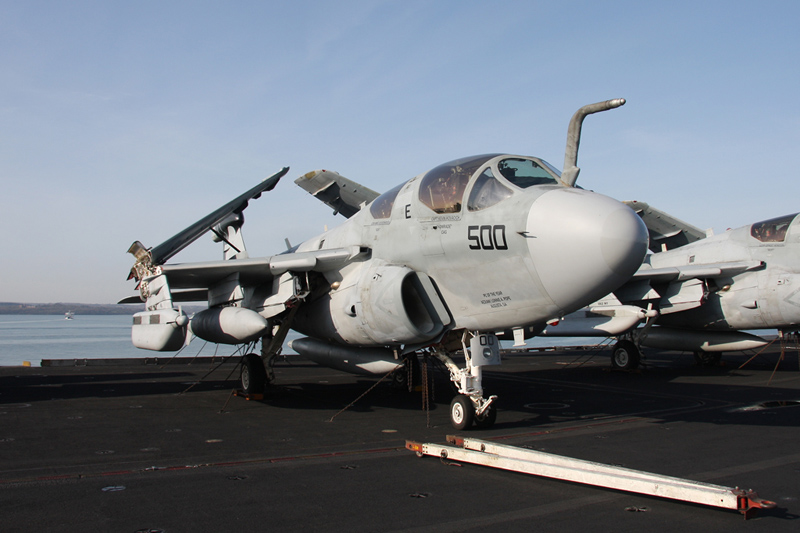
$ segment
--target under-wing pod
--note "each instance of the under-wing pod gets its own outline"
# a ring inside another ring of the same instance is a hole
[[[764,346],[769,342],[758,336],[739,331],[718,331],[677,329],[661,327],[653,327],[641,340],[641,344],[648,347],[662,349],[701,352],[717,352],[740,351],[759,348]]]
[[[219,344],[238,344],[251,342],[258,339],[265,334],[269,326],[267,320],[253,310],[236,307],[224,307],[207,309],[195,314],[191,320],[191,329],[193,334],[206,341]]]
[[[550,322],[541,335],[548,336],[615,336],[625,333],[637,325],[648,316],[648,311],[639,307],[630,305],[622,305],[620,306],[608,306],[587,308],[569,315],[563,320]]]
[[[139,312],[133,315],[132,338],[133,345],[138,348],[156,351],[178,351],[183,345],[186,338],[186,327],[189,321],[188,317],[181,311],[173,309],[158,309],[160,310]]]
[[[393,370],[402,364],[402,360],[396,359],[392,350],[384,348],[361,348],[332,344],[312,338],[299,338],[289,342],[289,346],[299,354],[321,365],[350,373],[363,375],[384,374]]]

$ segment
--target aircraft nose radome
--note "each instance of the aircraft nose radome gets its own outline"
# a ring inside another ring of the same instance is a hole
[[[602,195],[577,189],[558,189],[544,194],[533,203],[528,217],[527,230],[529,249],[540,280],[554,303],[567,313],[585,306],[616,289],[628,280],[641,264],[647,250],[648,234],[644,223],[630,208],[617,201]]]

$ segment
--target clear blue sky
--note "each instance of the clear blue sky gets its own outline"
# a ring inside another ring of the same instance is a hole
[[[629,101],[623,108],[585,119],[580,156],[580,185],[616,198],[643,200],[702,228],[725,229],[800,210],[797,150],[800,140],[800,1],[613,2],[575,1],[403,1],[49,2],[0,2],[0,301],[112,303],[135,292],[125,278],[133,260],[125,251],[137,239],[152,247],[285,165],[292,169],[281,185],[248,207],[245,237],[251,255],[270,255],[284,249],[284,237],[296,244],[339,222],[327,208],[292,184],[296,176],[325,167],[381,192],[451,158],[496,151],[540,156],[561,168],[569,117],[582,105],[621,96]],[[181,261],[218,259],[221,252],[208,236],[174,258]]]

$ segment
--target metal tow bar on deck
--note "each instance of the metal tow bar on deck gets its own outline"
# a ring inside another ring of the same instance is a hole
[[[447,440],[452,446],[406,441],[406,448],[420,456],[427,455],[512,471],[653,496],[736,510],[742,513],[746,519],[751,517],[760,509],[770,509],[776,506],[774,502],[760,499],[754,491],[728,487],[661,475],[505,445],[501,445],[476,439],[447,436]]]

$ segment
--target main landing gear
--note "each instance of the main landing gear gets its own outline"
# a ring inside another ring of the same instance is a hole
[[[250,353],[242,356],[240,379],[242,393],[249,399],[263,399],[263,395],[266,390],[266,386],[274,380],[275,376],[273,368],[275,362],[282,349],[282,346],[301,301],[297,298],[286,302],[289,313],[279,325],[276,333],[270,332],[261,339],[261,354]]]
[[[453,399],[450,406],[450,417],[452,426],[458,430],[467,430],[474,424],[480,428],[490,427],[494,424],[497,414],[495,404],[496,394],[484,399],[482,385],[482,366],[500,364],[499,342],[495,334],[471,334],[470,347],[466,348],[466,331],[461,340],[465,358],[465,366],[462,370],[453,360],[448,352],[442,347],[438,347],[435,351],[435,356],[443,362],[450,372],[450,378],[459,392]]]
[[[258,395],[263,396],[268,380],[266,368],[260,356],[254,353],[249,353],[242,358],[240,380],[242,392],[248,397],[254,398]]]
[[[694,357],[695,363],[699,366],[706,368],[714,367],[720,365],[721,361],[722,353],[720,352],[716,352],[694,351]]]
[[[421,380],[421,372],[420,365],[416,353],[413,352],[404,356],[403,363],[403,368],[392,373],[392,380],[391,387],[397,391],[404,391],[411,392],[416,389],[421,390],[420,384]]]
[[[612,350],[612,368],[620,370],[635,370],[639,365],[641,357],[641,352],[634,342],[627,340],[619,340]]]
[[[647,319],[643,327],[630,331],[622,337],[618,337],[618,341],[612,351],[612,359],[611,357],[612,368],[618,370],[634,370],[639,367],[642,356],[640,346],[646,337],[650,329],[656,322],[660,315],[659,311],[653,308],[652,304],[649,304],[644,315]]]

